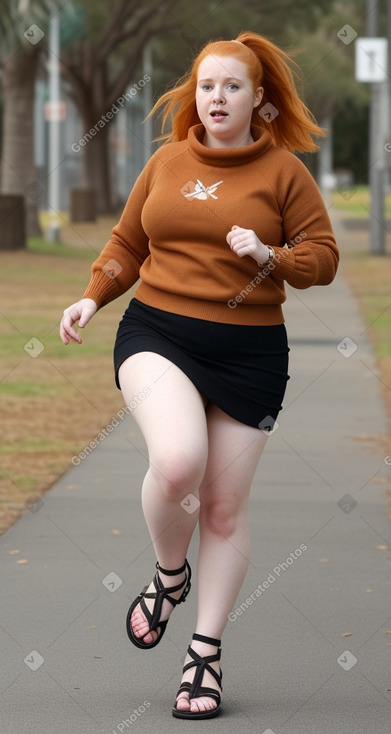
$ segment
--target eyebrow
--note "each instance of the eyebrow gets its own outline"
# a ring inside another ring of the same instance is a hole
[[[230,81],[236,81],[240,82],[243,80],[233,77],[228,77],[224,79],[225,82]],[[203,78],[205,79],[200,79],[199,78],[198,83],[202,82],[206,82],[213,81],[213,79],[211,78]]]

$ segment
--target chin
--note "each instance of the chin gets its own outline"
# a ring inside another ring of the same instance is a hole
[[[230,137],[234,135],[235,134],[233,130],[228,127],[221,125],[222,126],[218,126],[211,128],[209,126],[205,128],[211,136],[212,135],[217,138],[221,138]]]

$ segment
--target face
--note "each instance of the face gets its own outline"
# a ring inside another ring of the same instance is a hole
[[[261,101],[264,89],[260,87],[254,91],[252,82],[248,75],[247,66],[241,61],[231,56],[215,56],[209,55],[199,64],[196,94],[196,104],[198,115],[205,128],[204,144],[210,147],[237,147],[252,143],[250,128],[253,110]]]

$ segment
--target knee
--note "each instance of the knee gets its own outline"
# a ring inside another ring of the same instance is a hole
[[[231,537],[236,531],[243,519],[243,513],[237,503],[224,500],[201,503],[200,514],[200,527],[205,526],[217,535],[225,539]]]
[[[160,460],[152,461],[149,470],[158,488],[160,496],[171,502],[181,501],[187,493],[198,489],[204,473],[206,460],[201,454],[190,454],[187,452],[178,451],[167,457],[161,458]]]

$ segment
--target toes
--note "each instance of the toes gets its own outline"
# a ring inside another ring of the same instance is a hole
[[[144,622],[140,622],[142,623],[131,624],[133,631],[136,635],[137,636],[143,636],[149,633],[149,626]]]
[[[186,696],[182,696],[177,699],[176,704],[176,708],[180,711],[189,711],[190,709],[190,705],[189,698]]]
[[[156,634],[151,632],[143,635],[138,635],[138,637],[142,637],[142,641],[147,644],[149,644],[153,643],[156,639],[157,635]]]
[[[203,697],[189,700],[189,698],[185,695],[177,698],[176,705],[177,710],[182,711],[190,711],[194,713],[212,710],[217,706],[216,702],[212,699],[207,697]]]
[[[148,623],[145,617],[141,611],[136,608],[131,617],[131,625],[133,633],[137,638],[143,638],[143,642],[150,644],[155,641],[158,635],[156,631],[150,631]]]
[[[139,610],[135,610],[131,617],[131,624],[133,632],[135,636],[140,637],[147,634],[149,631],[149,627],[147,622],[145,618]]]
[[[155,631],[150,631],[148,626],[144,626],[137,628],[132,627],[134,635],[138,638],[142,638],[143,642],[150,644],[156,640],[159,634]]]
[[[213,699],[206,697],[202,697],[197,699],[192,699],[190,702],[190,710],[194,712],[200,712],[205,711],[212,710],[217,707],[216,703]]]

